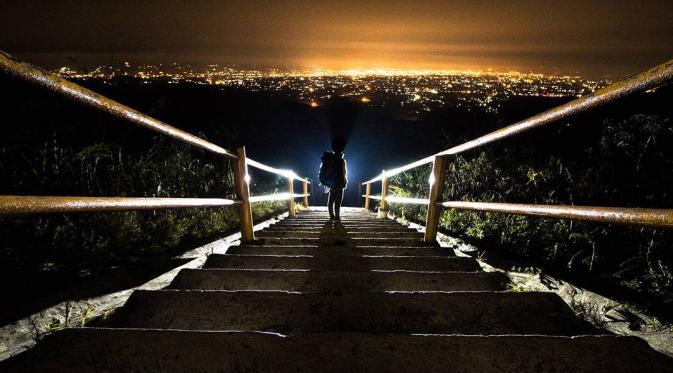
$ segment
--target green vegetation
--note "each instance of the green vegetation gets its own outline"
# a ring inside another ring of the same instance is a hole
[[[513,283],[508,283],[507,285],[507,289],[512,292],[524,292],[529,291],[527,288],[519,284]]]
[[[63,214],[0,219],[0,261],[4,271],[21,272],[95,271],[136,261],[142,258],[161,253],[171,254],[190,249],[199,243],[234,232],[238,227],[238,210],[234,207],[222,208]],[[157,197],[208,197],[233,198],[233,173],[229,161],[210,161],[202,153],[185,146],[156,138],[150,149],[125,153],[123,148],[115,144],[101,143],[79,149],[61,144],[55,134],[40,146],[26,146],[19,149],[7,149],[0,154],[0,174],[9,175],[4,181],[3,189],[21,191],[21,194]],[[266,193],[278,191],[285,183],[275,176],[257,175],[251,189]],[[254,203],[254,218],[259,219],[281,212],[285,206],[284,202]]]
[[[601,310],[599,306],[591,302],[582,301],[579,297],[577,291],[575,289],[570,295],[570,302],[569,304],[571,308],[575,313],[586,321],[596,326],[601,329],[607,329],[607,323],[604,317],[605,310]]]
[[[560,129],[528,141],[532,146],[502,145],[471,154],[451,158],[448,168],[444,200],[486,201],[499,202],[671,208],[673,203],[670,187],[673,183],[673,131],[669,119],[651,115],[637,115],[621,120],[607,120],[590,135],[574,133],[566,134]],[[670,319],[673,314],[673,232],[653,229],[626,227],[553,219],[547,219],[491,213],[470,212],[448,209],[442,213],[440,221],[441,229],[448,234],[461,237],[476,244],[481,248],[532,264],[613,296],[633,301]],[[391,193],[408,196],[427,196],[429,167],[409,171],[391,179]],[[417,206],[391,204],[392,208],[409,220],[424,222],[425,209]]]

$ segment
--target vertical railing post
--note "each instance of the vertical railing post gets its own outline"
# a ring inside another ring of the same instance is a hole
[[[441,209],[437,204],[441,200],[444,190],[444,182],[448,161],[448,157],[444,156],[436,156],[433,163],[433,167],[429,182],[430,186],[429,201],[426,219],[426,229],[424,237],[424,242],[434,242],[437,236],[439,220]]]
[[[382,182],[381,193],[381,202],[378,214],[378,218],[386,218],[387,216],[387,203],[386,199],[388,192],[388,178],[385,173],[385,170],[383,170],[381,184]]]
[[[288,190],[290,197],[288,201],[288,210],[289,216],[295,216],[294,195],[294,181],[293,177],[288,177],[287,180],[288,186]]]
[[[367,182],[369,183],[366,183],[365,196],[364,210],[368,211],[370,207],[370,201],[371,187],[371,183]]]
[[[240,147],[236,149],[237,156],[236,165],[234,168],[235,176],[235,185],[237,197],[242,203],[239,210],[240,214],[240,226],[242,238],[242,241],[247,242],[254,241],[253,222],[250,199],[249,180],[246,157],[245,147]]]
[[[309,204],[308,195],[308,182],[309,181],[305,180],[303,182],[303,192],[304,196],[303,205],[305,208],[308,208]]]

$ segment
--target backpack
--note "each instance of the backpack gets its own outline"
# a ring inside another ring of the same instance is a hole
[[[321,158],[322,163],[321,164],[319,172],[319,180],[322,185],[331,188],[335,188],[339,186],[340,182],[340,178],[342,171],[343,166],[342,163],[343,162],[342,158],[331,152],[325,152]]]

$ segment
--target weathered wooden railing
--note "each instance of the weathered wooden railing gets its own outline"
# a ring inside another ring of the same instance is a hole
[[[234,161],[235,185],[237,199],[201,198],[83,197],[43,196],[0,196],[0,216],[52,213],[138,210],[190,208],[212,208],[232,206],[238,206],[240,213],[240,227],[243,241],[254,241],[251,203],[288,200],[288,214],[295,215],[295,198],[303,198],[303,205],[308,208],[308,179],[298,177],[293,171],[275,168],[246,157],[245,147],[238,148],[235,153],[158,120],[65,79],[19,60],[0,50],[0,71],[37,85],[69,98],[86,106],[103,111],[129,122]],[[248,166],[253,167],[285,177],[287,181],[288,192],[257,196],[250,196]],[[303,194],[294,194],[294,183],[296,179],[303,183]]]
[[[455,155],[565,119],[569,118],[635,93],[648,91],[673,82],[673,60],[665,63],[632,77],[605,87],[585,96],[498,130],[411,163],[389,170],[385,170],[378,176],[365,182],[364,207],[370,209],[370,199],[380,200],[379,217],[386,217],[389,202],[396,203],[423,204],[427,206],[425,241],[435,241],[438,228],[439,216],[442,208],[451,208],[480,211],[495,212],[554,218],[562,218],[620,224],[662,228],[673,228],[673,209],[659,209],[583,206],[522,204],[504,203],[455,201],[441,201],[445,185],[444,180],[449,156]],[[411,198],[388,195],[388,181],[390,177],[431,162],[433,166],[429,182],[429,198]],[[380,196],[371,196],[371,184],[380,181],[382,185]]]

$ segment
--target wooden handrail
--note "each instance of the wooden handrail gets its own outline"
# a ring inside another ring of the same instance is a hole
[[[370,202],[371,188],[371,183],[366,183],[366,190],[365,195],[362,196],[365,198],[365,203],[364,208],[365,210],[369,210],[370,206]]]
[[[292,198],[288,198],[287,200],[288,208],[288,212],[291,217],[296,215],[294,199],[295,194],[294,193],[294,181],[292,178],[288,178],[287,181],[288,195],[294,197]]]
[[[276,174],[283,177],[295,179],[310,184],[310,182],[308,179],[299,177],[294,171],[290,170],[275,168],[249,158],[247,158],[248,165],[262,170]]]
[[[419,198],[409,197],[390,195],[385,197],[385,200],[390,203],[409,204],[415,204],[428,205],[430,200],[423,198]],[[382,201],[383,197],[379,195],[370,195],[369,198],[375,200]],[[364,197],[367,195],[361,195]]]
[[[273,194],[257,196],[250,196],[250,202],[253,203],[273,201],[286,201],[292,199],[303,198],[307,195],[302,194],[278,193]]]
[[[163,122],[52,73],[46,71],[26,62],[22,62],[7,53],[0,51],[0,71],[42,87],[81,104],[107,113],[174,139],[235,161],[235,187],[239,200],[200,198],[143,198],[121,197],[74,197],[0,196],[0,216],[8,215],[55,212],[93,211],[113,211],[128,210],[197,207],[217,207],[235,205],[240,205],[240,218],[242,238],[245,242],[254,240],[251,202],[255,202],[286,199],[282,193],[272,199],[268,196],[250,197],[248,165],[286,177],[289,185],[290,194],[288,205],[291,215],[294,215],[294,205],[293,180],[301,180],[304,184],[304,194],[298,196],[304,197],[304,204],[308,206],[308,194],[306,186],[310,181],[297,175],[292,171],[275,168],[246,157],[244,148],[239,148],[236,155],[226,149]]]
[[[539,128],[561,120],[565,120],[633,94],[650,90],[673,82],[673,59],[634,76],[609,85],[590,94],[469,141],[408,164],[383,172],[379,175],[363,183],[369,191],[372,182],[382,181],[383,189],[381,197],[381,209],[385,209],[387,202],[394,202],[392,197],[386,197],[388,179],[402,172],[424,165],[434,163],[430,183],[430,196],[428,200],[420,200],[406,199],[403,203],[429,204],[426,220],[426,241],[434,241],[437,232],[439,213],[437,207],[452,208],[562,218],[567,218],[633,225],[664,228],[673,228],[673,210],[608,207],[578,206],[573,207],[527,204],[515,204],[480,202],[439,202],[443,189],[446,164],[446,156],[458,154]],[[369,207],[369,199],[378,199],[366,193],[364,206]]]
[[[4,195],[0,197],[0,216],[7,216],[37,214],[55,213],[117,211],[189,208],[212,208],[239,205],[243,202],[239,200],[212,198],[179,198],[125,197],[82,197],[60,196],[26,196]]]
[[[308,191],[308,186],[309,182],[305,180],[304,180],[302,184],[303,194],[303,206],[304,208],[308,208],[309,206],[309,202],[308,198],[310,195]]]
[[[417,167],[432,163],[436,155],[432,155],[427,157],[413,162],[390,170],[384,171],[379,175],[369,180],[362,183],[362,185],[373,183],[378,181],[382,181],[384,177],[388,178],[409,170]]]
[[[591,206],[557,205],[523,204],[483,202],[449,201],[436,204],[442,207],[489,212],[510,213],[509,214],[591,221],[605,223],[650,227],[655,228],[673,228],[673,209],[659,209]]]
[[[237,150],[237,160],[234,169],[234,182],[237,196],[242,202],[239,211],[239,219],[242,241],[247,242],[254,242],[253,220],[250,196],[248,166],[245,147],[239,147]]]
[[[448,164],[448,158],[445,156],[436,156],[433,162],[433,167],[429,182],[430,186],[430,191],[428,201],[428,207],[426,217],[426,229],[424,239],[427,242],[435,241],[438,230],[438,226],[441,210],[441,206],[437,206],[437,202],[441,201],[444,190],[444,181]]]
[[[120,103],[54,74],[43,70],[31,64],[23,62],[0,50],[0,71],[40,86],[67,98],[84,105],[107,113],[153,131],[210,152],[232,159],[236,159],[235,155],[226,149],[149,116]]]
[[[433,162],[436,156],[454,155],[507,138],[524,133],[530,130],[548,125],[562,120],[567,119],[625,97],[635,93],[644,92],[673,82],[673,59],[664,63],[631,77],[609,85],[592,93],[513,124],[489,133],[472,140],[399,167],[386,171],[380,175],[362,183],[363,185],[383,180],[383,176],[391,177],[405,171]]]

